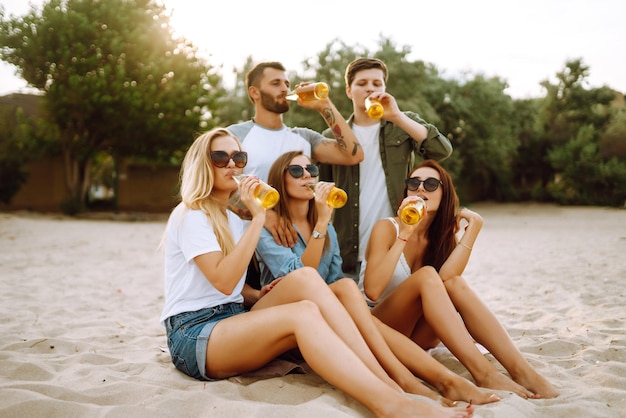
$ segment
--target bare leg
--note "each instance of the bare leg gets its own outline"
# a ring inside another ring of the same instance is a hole
[[[462,277],[455,277],[444,282],[445,287],[455,307],[458,311],[471,335],[481,344],[486,347],[507,370],[515,381],[542,398],[552,398],[558,396],[558,392],[543,376],[539,375],[523,356],[506,331],[494,315]]]
[[[374,317],[354,280],[345,278],[332,283],[329,287],[349,313],[369,347],[388,374],[397,382],[404,391],[429,397],[437,400],[440,396],[417,379],[410,370],[406,368],[394,354],[383,337],[374,321]],[[443,399],[444,404],[451,407],[452,401]],[[417,347],[414,343],[410,343]]]
[[[320,276],[316,270],[309,267],[304,267],[293,272],[284,277],[274,288],[257,302],[251,309],[255,310],[305,300],[309,300],[315,303],[319,308],[326,321],[336,333],[379,378],[398,391],[402,391],[401,387],[389,376],[371,351],[349,314]]]
[[[314,303],[307,301],[293,303],[249,312],[226,319],[218,323],[212,333],[207,346],[207,374],[216,377],[226,377],[258,368],[282,352],[292,348],[299,347],[306,361],[321,377],[362,403],[378,417],[454,417],[471,416],[473,409],[447,408],[427,404],[407,397],[378,378],[354,353],[332,329],[327,323]]]
[[[432,267],[422,267],[408,278],[373,309],[373,313],[383,322],[413,339],[414,335],[422,315],[434,330],[441,340],[468,370],[472,375],[478,386],[494,389],[511,391],[526,398],[534,394],[498,371],[480,352],[476,347],[450,299],[440,278]]]
[[[411,372],[416,374],[435,387],[447,398],[456,401],[463,401],[478,405],[500,401],[500,397],[492,392],[485,391],[466,379],[452,372],[428,354],[422,348],[409,338],[388,326],[376,318],[376,322],[385,339],[399,360],[408,367]]]

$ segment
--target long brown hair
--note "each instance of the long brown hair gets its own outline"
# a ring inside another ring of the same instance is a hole
[[[286,182],[287,168],[295,157],[304,156],[303,151],[291,151],[283,154],[275,160],[269,171],[268,178],[268,184],[275,188],[280,193],[280,201],[274,209],[278,216],[283,218],[291,224],[293,223],[289,209],[290,196],[286,192]],[[308,201],[309,207],[307,215],[307,219],[310,225],[315,226],[317,222],[318,215],[315,205],[315,200],[312,199]],[[329,245],[328,234],[325,241],[325,249]],[[311,164],[311,159],[305,156],[309,161]]]
[[[409,177],[419,168],[428,167],[436,170],[439,174],[441,182],[442,194],[441,203],[427,234],[429,244],[424,255],[424,265],[429,265],[434,267],[438,271],[457,245],[455,236],[456,218],[459,208],[459,200],[451,177],[447,171],[438,163],[434,160],[429,159],[422,162],[411,170]],[[405,197],[407,194],[407,189],[405,188]]]

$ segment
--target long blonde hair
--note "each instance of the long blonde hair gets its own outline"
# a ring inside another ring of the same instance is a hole
[[[230,254],[235,245],[230,229],[226,209],[221,202],[212,195],[213,188],[215,180],[214,167],[210,157],[211,145],[214,140],[227,136],[233,138],[241,151],[241,144],[237,137],[224,128],[215,128],[200,135],[192,144],[186,154],[183,161],[180,174],[180,194],[183,206],[193,210],[201,210],[206,214],[213,226],[216,237],[224,255]]]

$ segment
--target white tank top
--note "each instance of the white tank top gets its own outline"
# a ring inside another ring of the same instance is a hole
[[[388,285],[380,296],[378,301],[382,300],[412,274],[411,269],[408,264],[403,253],[400,256]],[[366,260],[362,261],[358,285],[364,296],[369,306],[371,307],[375,306],[378,302],[371,301],[365,294],[363,283],[366,266]],[[399,234],[399,226],[396,220],[392,217],[386,218],[393,224],[396,230],[396,239]]]

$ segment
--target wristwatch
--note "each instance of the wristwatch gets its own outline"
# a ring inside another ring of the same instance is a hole
[[[323,238],[327,235],[326,234],[322,234],[315,230],[314,230],[312,234],[312,238],[317,239]]]

